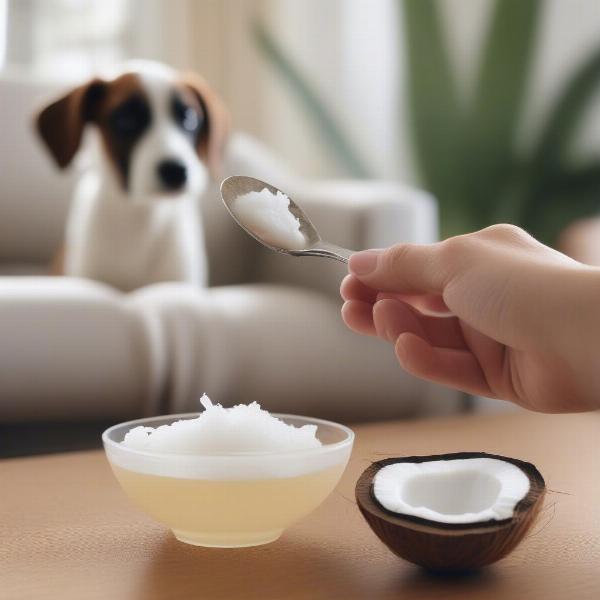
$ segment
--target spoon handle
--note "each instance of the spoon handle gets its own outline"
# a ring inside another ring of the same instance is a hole
[[[345,248],[326,242],[321,241],[313,247],[303,252],[304,255],[320,256],[333,259],[347,264],[351,255],[355,252]]]

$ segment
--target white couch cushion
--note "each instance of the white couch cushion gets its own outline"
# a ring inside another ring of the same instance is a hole
[[[128,298],[108,287],[89,281],[65,278],[2,277],[0,283],[0,417],[3,422],[24,420],[124,418],[157,412],[164,378],[164,345],[155,315],[130,303]]]
[[[280,286],[251,285],[213,288],[201,293],[189,286],[178,284],[156,284],[134,293],[132,303],[158,313],[164,328],[170,378],[166,394],[169,412],[199,411],[199,398],[205,391],[214,401],[229,405],[234,403],[258,401],[268,410],[311,415],[350,421],[453,412],[458,408],[456,394],[407,374],[397,364],[392,347],[377,340],[354,335],[342,323],[337,303],[320,293]]]

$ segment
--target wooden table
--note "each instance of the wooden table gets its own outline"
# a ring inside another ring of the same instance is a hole
[[[0,598],[4,600],[67,599],[105,600],[276,599],[460,599],[597,600],[600,596],[600,414],[549,416],[521,413],[509,415],[367,425],[356,427],[357,443],[347,472],[335,493],[314,513],[288,531],[278,542],[263,547],[235,550],[202,549],[178,543],[169,532],[132,507],[116,483],[101,451],[9,460],[0,463]],[[447,579],[435,578],[390,554],[362,520],[353,500],[353,483],[370,461],[389,455],[429,454],[457,450],[482,450],[522,458],[537,464],[553,492],[548,495],[542,516],[531,534],[513,554],[475,577]]]

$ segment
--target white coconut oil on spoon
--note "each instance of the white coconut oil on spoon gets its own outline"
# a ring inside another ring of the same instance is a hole
[[[221,195],[226,207],[236,222],[248,233],[258,241],[272,250],[296,256],[321,256],[347,263],[352,251],[324,241],[310,220],[298,205],[282,191],[267,183],[251,177],[243,176],[233,176],[224,180],[221,185]]]

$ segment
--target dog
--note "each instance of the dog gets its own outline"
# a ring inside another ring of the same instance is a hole
[[[219,177],[229,126],[228,113],[215,92],[198,76],[180,74],[164,65],[140,60],[128,64],[116,74],[106,78],[95,78],[79,86],[41,110],[36,118],[37,131],[58,166],[63,169],[69,166],[80,148],[84,135],[93,137],[90,160],[77,183],[67,223],[64,251],[64,274],[98,280],[126,292],[155,282],[176,281],[206,285],[207,270],[198,199],[211,180]]]

